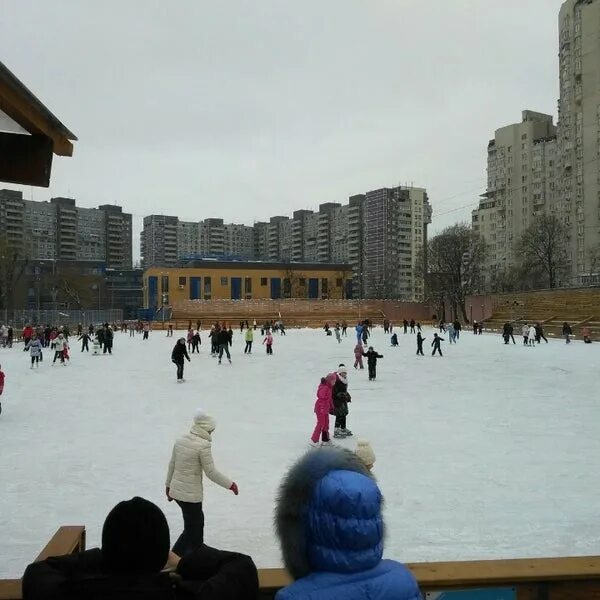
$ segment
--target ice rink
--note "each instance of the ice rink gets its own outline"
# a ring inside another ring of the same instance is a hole
[[[341,443],[353,449],[357,438],[370,439],[377,456],[375,472],[386,499],[387,556],[406,561],[600,554],[600,396],[597,391],[600,344],[552,342],[531,348],[503,344],[499,336],[464,333],[456,347],[443,343],[444,358],[430,357],[431,330],[426,330],[426,357],[415,357],[415,336],[399,334],[400,348],[392,348],[380,327],[374,331],[373,346],[386,357],[379,361],[377,382],[368,383],[366,371],[353,371],[354,331],[339,344],[321,331],[289,330],[287,337],[275,336],[274,355],[268,358],[258,340],[253,356],[244,356],[241,333],[234,334],[233,365],[219,365],[208,353],[207,332],[202,332],[202,354],[186,365],[186,383],[178,386],[169,356],[175,340],[153,331],[148,342],[116,332],[113,356],[82,355],[73,339],[69,367],[51,366],[49,350],[39,370],[29,370],[29,356],[20,349],[0,349],[0,358],[6,377],[0,420],[0,577],[18,576],[61,524],[86,524],[89,548],[98,544],[105,515],[116,502],[138,494],[154,501],[167,513],[174,542],[182,527],[179,508],[164,497],[164,481],[174,439],[189,429],[195,408],[202,407],[218,420],[212,449],[217,467],[240,485],[239,497],[205,480],[206,543],[217,547],[249,553],[260,567],[281,566],[272,526],[273,502],[279,482],[289,463],[305,450],[314,425],[313,406],[318,379],[344,362],[350,369],[349,391],[352,396],[348,425],[356,436]]]

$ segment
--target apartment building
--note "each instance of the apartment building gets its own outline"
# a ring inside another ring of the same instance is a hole
[[[178,228],[179,221],[178,217],[173,216],[155,215],[144,217],[143,224],[143,230],[141,234],[141,252],[143,265],[146,267],[151,266],[174,266],[177,264],[179,255],[178,248]]]
[[[105,205],[98,208],[79,208],[73,198],[54,197],[48,202],[39,202],[23,199],[22,192],[10,190],[0,190],[0,233],[11,247],[19,250],[27,260],[96,261],[104,263],[108,268],[127,269],[132,267],[132,239],[131,214],[123,213],[121,206]]]
[[[382,298],[397,298],[407,300],[422,300],[424,291],[422,274],[418,264],[423,246],[427,239],[427,227],[431,220],[431,210],[425,188],[400,187],[384,188],[367,192],[364,203],[363,230],[363,270],[360,278],[365,297]]]
[[[479,207],[472,212],[473,229],[483,237],[488,247],[487,265],[485,270],[488,286],[493,286],[496,275],[516,264],[519,258],[515,249],[522,234],[538,215],[551,210],[555,202],[556,177],[558,169],[556,128],[551,115],[524,110],[521,121],[498,129],[487,147],[487,188],[480,201]]]
[[[569,228],[568,256],[570,261],[571,285],[600,284],[600,179],[599,175],[600,139],[600,47],[598,40],[600,33],[600,0],[568,0],[562,5],[559,15],[559,73],[560,89],[558,131],[558,149],[562,162],[560,173],[560,190],[557,211]]]

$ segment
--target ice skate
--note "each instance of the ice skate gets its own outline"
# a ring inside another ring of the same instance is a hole
[[[353,434],[351,430],[344,428],[342,430],[341,428],[341,433],[342,433],[344,437],[349,437],[353,436]]]
[[[230,358],[228,358],[229,365],[230,364],[232,364],[232,362]]]
[[[321,446],[324,447],[332,446],[333,445],[331,441],[329,440],[327,441],[325,441],[321,442]]]
[[[312,448],[316,448],[320,447],[320,443],[318,442],[313,442],[311,439],[309,442],[309,447]]]
[[[346,435],[342,429],[340,428],[335,428],[334,433],[334,438],[338,439],[342,439],[346,437]]]

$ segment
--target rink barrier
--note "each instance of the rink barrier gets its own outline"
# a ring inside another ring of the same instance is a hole
[[[514,590],[516,600],[600,600],[600,556],[587,557],[568,557],[448,562],[410,563],[406,566],[413,572],[423,592],[458,591],[497,588],[509,588]],[[86,540],[84,526],[66,526],[59,529],[39,555],[35,561],[44,560],[48,557],[75,553],[85,550]],[[277,591],[292,581],[285,569],[259,569],[260,599],[272,599]],[[0,580],[0,600],[22,600],[21,579],[11,580]]]
[[[53,556],[58,556],[72,554],[85,551],[86,537],[85,527],[81,526],[64,526],[59,528],[35,560],[35,562],[41,561]],[[20,579],[0,580],[0,600],[22,600],[22,588]]]

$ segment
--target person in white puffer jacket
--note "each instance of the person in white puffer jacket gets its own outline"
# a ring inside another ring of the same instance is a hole
[[[172,549],[177,556],[185,556],[204,544],[204,515],[202,507],[203,497],[203,472],[213,482],[238,495],[237,484],[217,470],[214,464],[211,448],[211,436],[215,429],[215,420],[200,409],[195,413],[193,425],[189,433],[181,437],[175,442],[166,480],[166,494],[169,501],[175,500],[182,511],[185,528]]]

